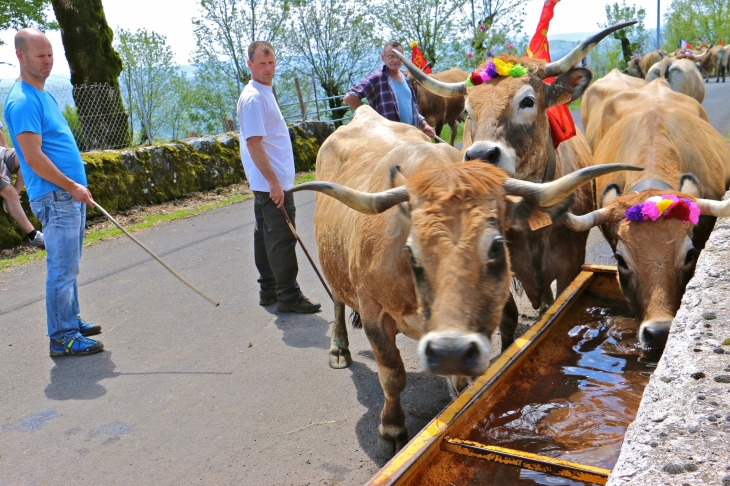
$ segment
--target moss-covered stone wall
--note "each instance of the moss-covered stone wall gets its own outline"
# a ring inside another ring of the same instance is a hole
[[[85,164],[89,187],[95,200],[108,211],[123,210],[136,205],[156,204],[180,197],[188,193],[221,187],[246,180],[240,157],[238,134],[231,132],[215,136],[194,138],[165,144],[83,153],[82,158]],[[308,171],[314,168],[319,147],[333,131],[332,125],[322,122],[303,122],[289,126],[297,171]],[[10,248],[24,242],[24,235],[18,226],[4,211],[0,211],[0,249]],[[37,229],[41,224],[32,216],[25,191],[21,195],[23,206]],[[89,215],[95,212],[89,207]]]

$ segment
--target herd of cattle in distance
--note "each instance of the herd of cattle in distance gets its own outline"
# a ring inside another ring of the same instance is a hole
[[[553,300],[552,281],[560,293],[581,270],[589,229],[598,225],[615,253],[621,289],[639,324],[639,339],[645,348],[662,350],[672,321],[717,216],[730,216],[730,202],[720,201],[730,183],[730,147],[708,121],[707,114],[696,98],[674,91],[665,75],[650,82],[615,71],[591,85],[592,71],[577,65],[600,40],[635,21],[610,27],[579,45],[562,59],[552,62],[501,55],[503,62],[520,62],[529,72],[521,77],[498,76],[477,86],[466,86],[466,75],[449,82],[425,75],[401,55],[403,62],[424,91],[446,99],[464,99],[466,115],[463,151],[446,144],[434,144],[417,128],[388,121],[366,105],[358,109],[350,123],[337,129],[323,144],[317,158],[316,181],[296,186],[292,191],[317,190],[314,224],[320,262],[336,302],[329,360],[331,368],[346,368],[352,363],[345,320],[345,305],[357,312],[353,324],[362,326],[374,352],[385,400],[377,433],[380,453],[392,457],[409,440],[400,399],[407,377],[395,338],[399,332],[419,341],[418,356],[425,372],[448,376],[457,391],[488,368],[492,334],[499,327],[503,351],[513,340],[519,312],[510,291],[512,278],[519,280],[534,308],[544,310]],[[627,208],[665,193],[689,199],[702,210],[696,226],[676,218],[637,222],[625,219]],[[584,131],[554,148],[545,109],[569,103],[581,97]],[[553,223],[533,231],[527,221],[538,210],[548,214]],[[552,85],[542,80],[554,77]]]

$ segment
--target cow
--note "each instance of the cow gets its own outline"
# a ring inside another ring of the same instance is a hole
[[[668,54],[662,48],[648,53],[639,58],[635,58],[628,62],[627,68],[622,73],[639,78],[645,78],[651,66],[662,60]]]
[[[694,62],[687,59],[673,59],[669,57],[665,57],[662,61],[651,67],[646,77],[646,81],[650,82],[660,77],[666,78],[670,86],[675,91],[687,95],[702,103],[704,99],[706,91],[702,76]]]
[[[625,74],[615,68],[605,76],[595,81],[585,93],[582,100],[581,107],[581,119],[588,144],[592,151],[595,147],[595,141],[600,121],[602,117],[603,102],[611,97],[612,95],[643,86],[647,84],[646,80]]]
[[[706,112],[696,100],[672,90],[666,79],[658,78],[650,83],[630,90],[618,89],[603,102],[594,151],[594,164],[617,160],[643,167],[644,172],[622,173],[597,178],[598,209],[583,216],[565,215],[568,227],[583,232],[598,224],[615,255],[618,268],[618,279],[624,296],[633,314],[640,323],[639,340],[646,349],[659,351],[664,348],[673,317],[679,308],[687,283],[693,275],[699,253],[704,247],[717,217],[730,215],[730,201],[720,201],[730,184],[730,148],[721,135],[710,125]],[[673,197],[684,198],[696,204],[701,213],[696,225],[685,216],[668,218],[665,214],[655,213],[649,220],[643,221],[644,207]]]
[[[723,46],[715,46],[711,44],[703,53],[694,55],[694,61],[697,63],[706,83],[709,81],[709,77],[714,71],[717,77],[717,83],[720,79],[719,72],[721,65],[724,65],[725,51]]]
[[[454,145],[457,133],[457,122],[463,118],[464,106],[464,96],[460,97],[447,99],[433,94],[426,90],[420,89],[419,83],[414,80],[412,76],[408,76],[412,88],[416,94],[420,113],[425,117],[427,121],[434,129],[440,138],[444,124],[450,127],[450,145]],[[429,75],[433,78],[443,82],[450,82],[463,81],[469,74],[457,67],[445,71]]]
[[[316,181],[299,185],[290,191],[314,190],[327,195],[317,194],[314,215],[315,236],[322,270],[331,287],[335,311],[329,358],[331,368],[344,368],[351,364],[345,320],[345,305],[354,309],[374,351],[385,399],[378,434],[378,448],[383,455],[390,457],[408,442],[400,395],[405,386],[406,374],[395,340],[399,332],[419,341],[418,354],[423,367],[429,373],[455,376],[453,381],[460,390],[467,382],[465,377],[479,376],[489,364],[492,332],[499,326],[503,349],[512,342],[518,315],[510,290],[511,275],[509,253],[505,238],[510,225],[523,224],[535,207],[542,207],[556,218],[567,209],[572,191],[599,174],[628,167],[617,165],[588,168],[544,184],[516,180],[500,169],[481,162],[462,163],[461,152],[446,144],[434,144],[417,128],[387,120],[367,106],[361,106],[350,123],[339,128],[324,142],[317,156]]]
[[[721,48],[717,53],[718,59],[717,78],[717,82],[721,75],[724,83],[727,72],[729,67],[730,59],[730,45],[727,46],[717,46]]]
[[[566,104],[579,98],[592,79],[591,70],[576,67],[598,42],[611,33],[636,22],[627,22],[606,29],[581,43],[562,59],[549,63],[541,60],[503,55],[497,59],[505,63],[521,63],[529,72],[521,77],[497,76],[483,84],[467,87],[466,83],[442,83],[426,76],[400,53],[396,53],[411,73],[426,89],[445,97],[467,96],[465,106],[467,117],[464,127],[463,160],[482,160],[506,171],[515,178],[533,182],[546,182],[591,164],[591,153],[584,136],[580,133],[554,147],[546,111],[548,107]],[[557,293],[561,293],[578,274],[585,259],[585,250],[588,233],[574,234],[559,221],[539,229],[511,228],[506,235],[512,259],[513,271],[534,308],[543,313],[554,301],[551,283],[556,280]],[[590,184],[577,190],[571,212],[582,214],[593,210],[593,195]],[[554,84],[546,84],[543,79],[556,76]]]

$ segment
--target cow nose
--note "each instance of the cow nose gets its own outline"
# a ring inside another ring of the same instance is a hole
[[[423,337],[419,346],[419,354],[424,370],[429,373],[441,375],[451,375],[474,376],[481,374],[486,368],[488,364],[489,348],[489,342],[482,336],[478,334],[449,332],[450,333],[430,333]]]
[[[476,160],[482,160],[493,164],[497,164],[501,156],[501,151],[499,147],[495,146],[488,147],[480,146],[472,146],[465,153],[465,161]]]
[[[652,350],[663,350],[666,344],[671,325],[671,321],[648,321],[650,322],[643,323],[641,327],[640,339],[645,348]]]

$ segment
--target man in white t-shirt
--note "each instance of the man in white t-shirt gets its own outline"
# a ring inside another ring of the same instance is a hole
[[[288,129],[274,97],[272,84],[276,65],[275,53],[272,45],[264,41],[255,41],[248,48],[248,65],[253,79],[245,86],[238,101],[237,112],[240,128],[240,150],[245,173],[254,196],[255,225],[254,230],[254,248],[255,262],[259,272],[260,298],[259,303],[263,306],[277,303],[277,311],[284,312],[312,313],[319,311],[321,306],[305,297],[297,283],[298,266],[296,256],[296,239],[292,233],[280,208],[284,207],[294,225],[296,211],[293,194],[283,192],[294,187],[295,168],[292,146]]]

